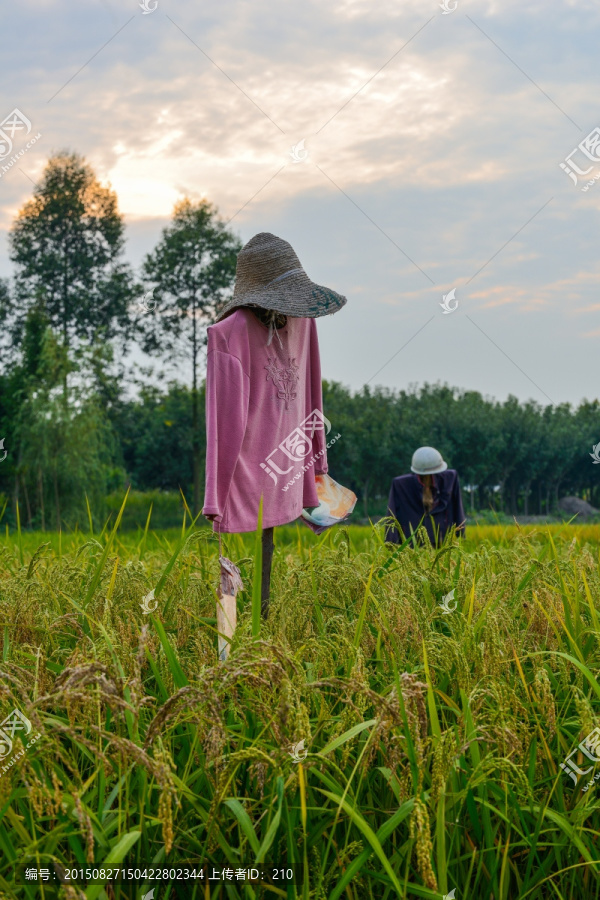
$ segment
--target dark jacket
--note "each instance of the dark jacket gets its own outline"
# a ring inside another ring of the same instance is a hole
[[[433,476],[433,492],[434,503],[430,515],[425,516],[423,502],[423,487],[415,473],[395,477],[392,482],[388,504],[389,514],[397,519],[405,537],[417,529],[420,524],[424,525],[433,545],[440,544],[453,524],[457,526],[457,533],[464,535],[465,527],[465,518],[458,476],[456,470],[448,469]],[[386,529],[386,542],[400,543],[397,527],[391,526]]]

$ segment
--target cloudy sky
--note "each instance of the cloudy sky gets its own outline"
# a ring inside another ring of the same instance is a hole
[[[290,241],[311,278],[348,296],[348,305],[335,316],[319,320],[323,376],[359,389],[365,383],[401,388],[417,383],[440,381],[503,399],[510,393],[548,404],[599,397],[600,257],[598,250],[600,156],[597,51],[600,40],[600,7],[595,0],[446,0],[447,12],[437,0],[334,0],[325,3],[260,0],[147,0],[147,14],[135,0],[21,0],[3,10],[3,70],[0,121],[17,108],[31,121],[31,134],[15,133],[13,154],[38,132],[41,136],[6,172],[0,169],[0,277],[11,275],[7,231],[53,152],[68,148],[84,155],[100,179],[115,188],[127,225],[127,258],[136,268],[157,240],[179,197],[208,198],[244,242],[259,231],[270,231]]]

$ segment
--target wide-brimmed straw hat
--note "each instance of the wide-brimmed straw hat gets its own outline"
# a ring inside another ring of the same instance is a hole
[[[309,317],[314,318],[335,313],[346,304],[347,298],[330,289],[315,283],[308,277],[291,245],[287,241],[267,232],[253,236],[239,253],[237,259],[236,278],[233,296],[216,318],[218,322],[239,307],[254,306],[276,311],[294,317]]]

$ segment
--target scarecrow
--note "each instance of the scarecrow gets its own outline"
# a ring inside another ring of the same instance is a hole
[[[316,533],[349,516],[357,497],[328,476],[326,445],[330,424],[323,414],[320,359],[315,318],[337,312],[348,302],[345,297],[310,280],[290,244],[271,233],[258,233],[243,247],[238,256],[233,296],[208,331],[206,394],[207,447],[205,497],[202,511],[218,534],[256,531],[262,499],[263,557],[261,608],[264,618],[268,613],[274,527],[300,519]],[[220,595],[235,598],[234,565],[221,556],[222,572]],[[229,621],[236,609],[229,599]],[[224,593],[227,585],[234,593]]]
[[[439,547],[450,527],[455,526],[458,534],[464,537],[465,527],[465,517],[457,471],[448,468],[439,451],[431,447],[420,447],[413,454],[411,468],[413,474],[402,475],[393,479],[388,502],[389,513],[399,524],[404,536],[408,536],[423,524],[433,545]],[[386,530],[386,541],[399,544],[400,538],[396,525],[390,525]]]

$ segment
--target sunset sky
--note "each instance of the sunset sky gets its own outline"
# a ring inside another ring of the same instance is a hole
[[[88,0],[85,4],[55,0],[22,0],[3,9],[3,81],[0,121],[18,108],[41,138],[0,176],[0,277],[11,276],[7,231],[52,153],[66,148],[84,155],[102,182],[112,184],[127,225],[126,257],[136,268],[157,240],[178,198],[208,198],[244,243],[259,231],[270,231],[291,242],[310,278],[348,296],[348,305],[335,316],[318,321],[323,376],[358,389],[366,383],[397,388],[440,381],[503,399],[510,393],[545,404],[599,397],[600,257],[598,250],[600,180],[581,190],[600,170],[600,144],[591,139],[571,159],[590,173],[575,185],[559,164],[600,125],[597,83],[600,5],[591,1],[448,0],[446,15],[437,0],[332,0],[326,3],[219,0],[162,0],[146,15],[136,1]],[[454,288],[459,307],[445,315],[439,303]],[[30,136],[14,135],[14,152],[24,147]]]

